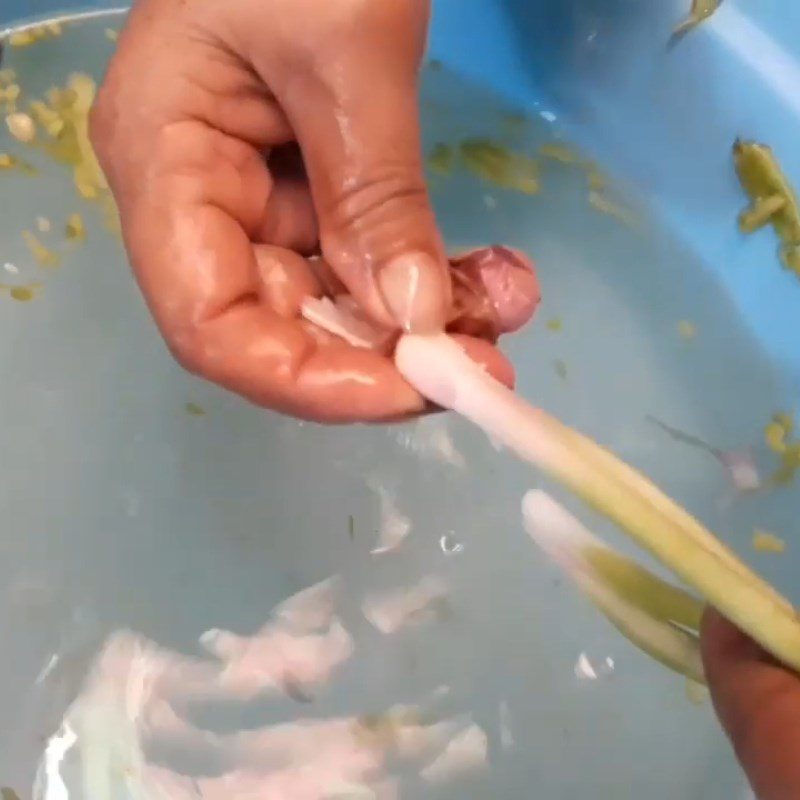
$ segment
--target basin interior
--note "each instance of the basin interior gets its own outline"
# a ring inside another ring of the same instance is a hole
[[[744,798],[746,788],[707,704],[689,702],[683,682],[632,648],[559,575],[523,534],[519,501],[528,487],[543,487],[568,504],[592,528],[623,548],[630,547],[614,530],[459,420],[441,415],[405,426],[326,428],[274,416],[183,373],[167,354],[128,271],[120,240],[107,231],[96,208],[78,199],[68,171],[1,132],[0,150],[26,158],[39,172],[0,171],[0,283],[42,283],[29,303],[0,294],[0,347],[2,354],[0,501],[4,523],[0,541],[0,720],[0,784],[29,797],[35,766],[103,641],[115,631],[129,629],[178,652],[199,653],[198,637],[212,627],[252,634],[282,599],[331,575],[343,578],[342,618],[355,643],[353,657],[311,704],[283,696],[243,713],[241,725],[266,725],[301,717],[375,713],[447,685],[456,711],[470,715],[489,737],[489,768],[442,788],[405,774],[402,797],[467,797],[540,798]],[[800,598],[790,578],[798,563],[792,527],[798,508],[796,487],[737,497],[723,468],[709,452],[671,437],[654,419],[726,451],[749,449],[765,476],[774,460],[763,444],[763,430],[773,412],[793,409],[792,380],[706,257],[678,238],[657,199],[605,168],[609,202],[600,209],[590,203],[587,166],[543,157],[538,195],[505,190],[456,162],[452,169],[431,163],[431,189],[443,231],[453,249],[499,241],[525,250],[536,260],[545,299],[535,322],[505,345],[518,371],[519,393],[595,438],[644,471],[796,601]],[[542,98],[516,105],[437,61],[426,67],[422,92],[426,152],[478,138],[530,156],[555,143],[574,156],[581,126],[563,123]],[[27,96],[36,97],[74,71],[101,76],[122,18],[113,16],[68,24],[61,36],[4,53]],[[444,612],[390,636],[376,631],[362,614],[365,598],[415,584],[432,575],[446,586]],[[35,235],[62,255],[57,269],[38,265],[20,234],[43,227],[41,217],[52,224]],[[394,553],[373,554],[383,527],[406,519],[411,531]],[[754,553],[750,538],[757,527],[788,539],[784,555]],[[89,230],[85,244],[65,243],[64,220],[79,211]],[[781,271],[777,260],[762,259],[753,269]]]

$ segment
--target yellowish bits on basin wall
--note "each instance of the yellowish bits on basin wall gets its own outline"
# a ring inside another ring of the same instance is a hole
[[[752,541],[753,546],[756,551],[764,553],[783,554],[786,549],[786,542],[779,537],[767,531],[760,529],[756,529],[753,534]]]

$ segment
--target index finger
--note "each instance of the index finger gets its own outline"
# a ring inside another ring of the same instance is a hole
[[[711,608],[705,615],[702,633],[702,653],[709,685],[716,710],[757,795],[760,800],[796,800],[800,793],[800,677],[779,665],[758,646]]]

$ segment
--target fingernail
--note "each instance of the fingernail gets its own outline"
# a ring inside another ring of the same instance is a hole
[[[388,311],[405,332],[430,333],[442,330],[446,313],[442,270],[431,256],[420,253],[398,256],[382,268],[378,276],[378,285]]]

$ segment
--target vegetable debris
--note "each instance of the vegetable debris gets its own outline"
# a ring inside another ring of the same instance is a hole
[[[455,164],[456,153],[452,146],[444,143],[440,143],[435,145],[428,157],[428,164],[430,168],[434,173],[445,176],[450,175]]]
[[[766,444],[770,451],[779,457],[779,464],[771,479],[773,485],[784,486],[793,481],[800,466],[800,439],[795,438],[795,428],[794,417],[787,413],[783,412],[774,415],[766,427],[764,434]]]
[[[6,124],[9,131],[12,136],[19,141],[25,143],[31,143],[36,137],[36,126],[34,121],[27,113],[17,112],[8,115],[6,118]]]
[[[65,236],[70,241],[84,241],[86,238],[86,231],[84,222],[82,216],[78,213],[73,213],[68,218],[65,227]]]
[[[756,529],[753,534],[752,541],[753,546],[756,551],[766,553],[783,554],[786,549],[786,542],[779,537],[769,532],[760,529]]]
[[[636,224],[636,219],[631,211],[616,203],[599,191],[590,189],[588,197],[589,205],[599,212],[612,217],[628,227],[634,227]]]
[[[60,262],[60,256],[41,242],[37,236],[28,230],[22,231],[22,237],[31,253],[40,266],[50,268],[58,266]]]
[[[575,164],[581,161],[580,155],[573,149],[567,145],[562,143],[549,143],[541,145],[538,151],[541,157],[564,164]]]
[[[0,292],[7,292],[12,299],[18,302],[29,302],[35,298],[42,288],[41,283],[32,283],[28,284],[20,284],[16,285],[0,284]]]
[[[688,341],[697,337],[697,328],[695,324],[688,320],[682,320],[678,322],[677,328],[680,337]]]
[[[686,35],[708,19],[717,11],[723,0],[693,0],[690,12],[686,19],[679,23],[673,31],[670,41],[670,45],[674,46]]]
[[[488,139],[470,139],[462,142],[459,149],[463,161],[467,168],[484,181],[508,189],[531,195],[537,194],[540,190],[539,173],[539,165],[536,159],[521,153],[515,152]]]
[[[10,46],[15,47],[26,47],[43,40],[56,38],[63,33],[63,27],[61,23],[53,21],[46,23],[26,28],[15,32],[10,35],[7,40]]]
[[[800,277],[800,208],[795,191],[782,170],[771,148],[756,142],[737,139],[733,146],[734,164],[741,184],[752,204],[739,215],[739,227],[743,233],[750,234],[768,224],[772,225],[780,241],[779,256],[783,266]]]

